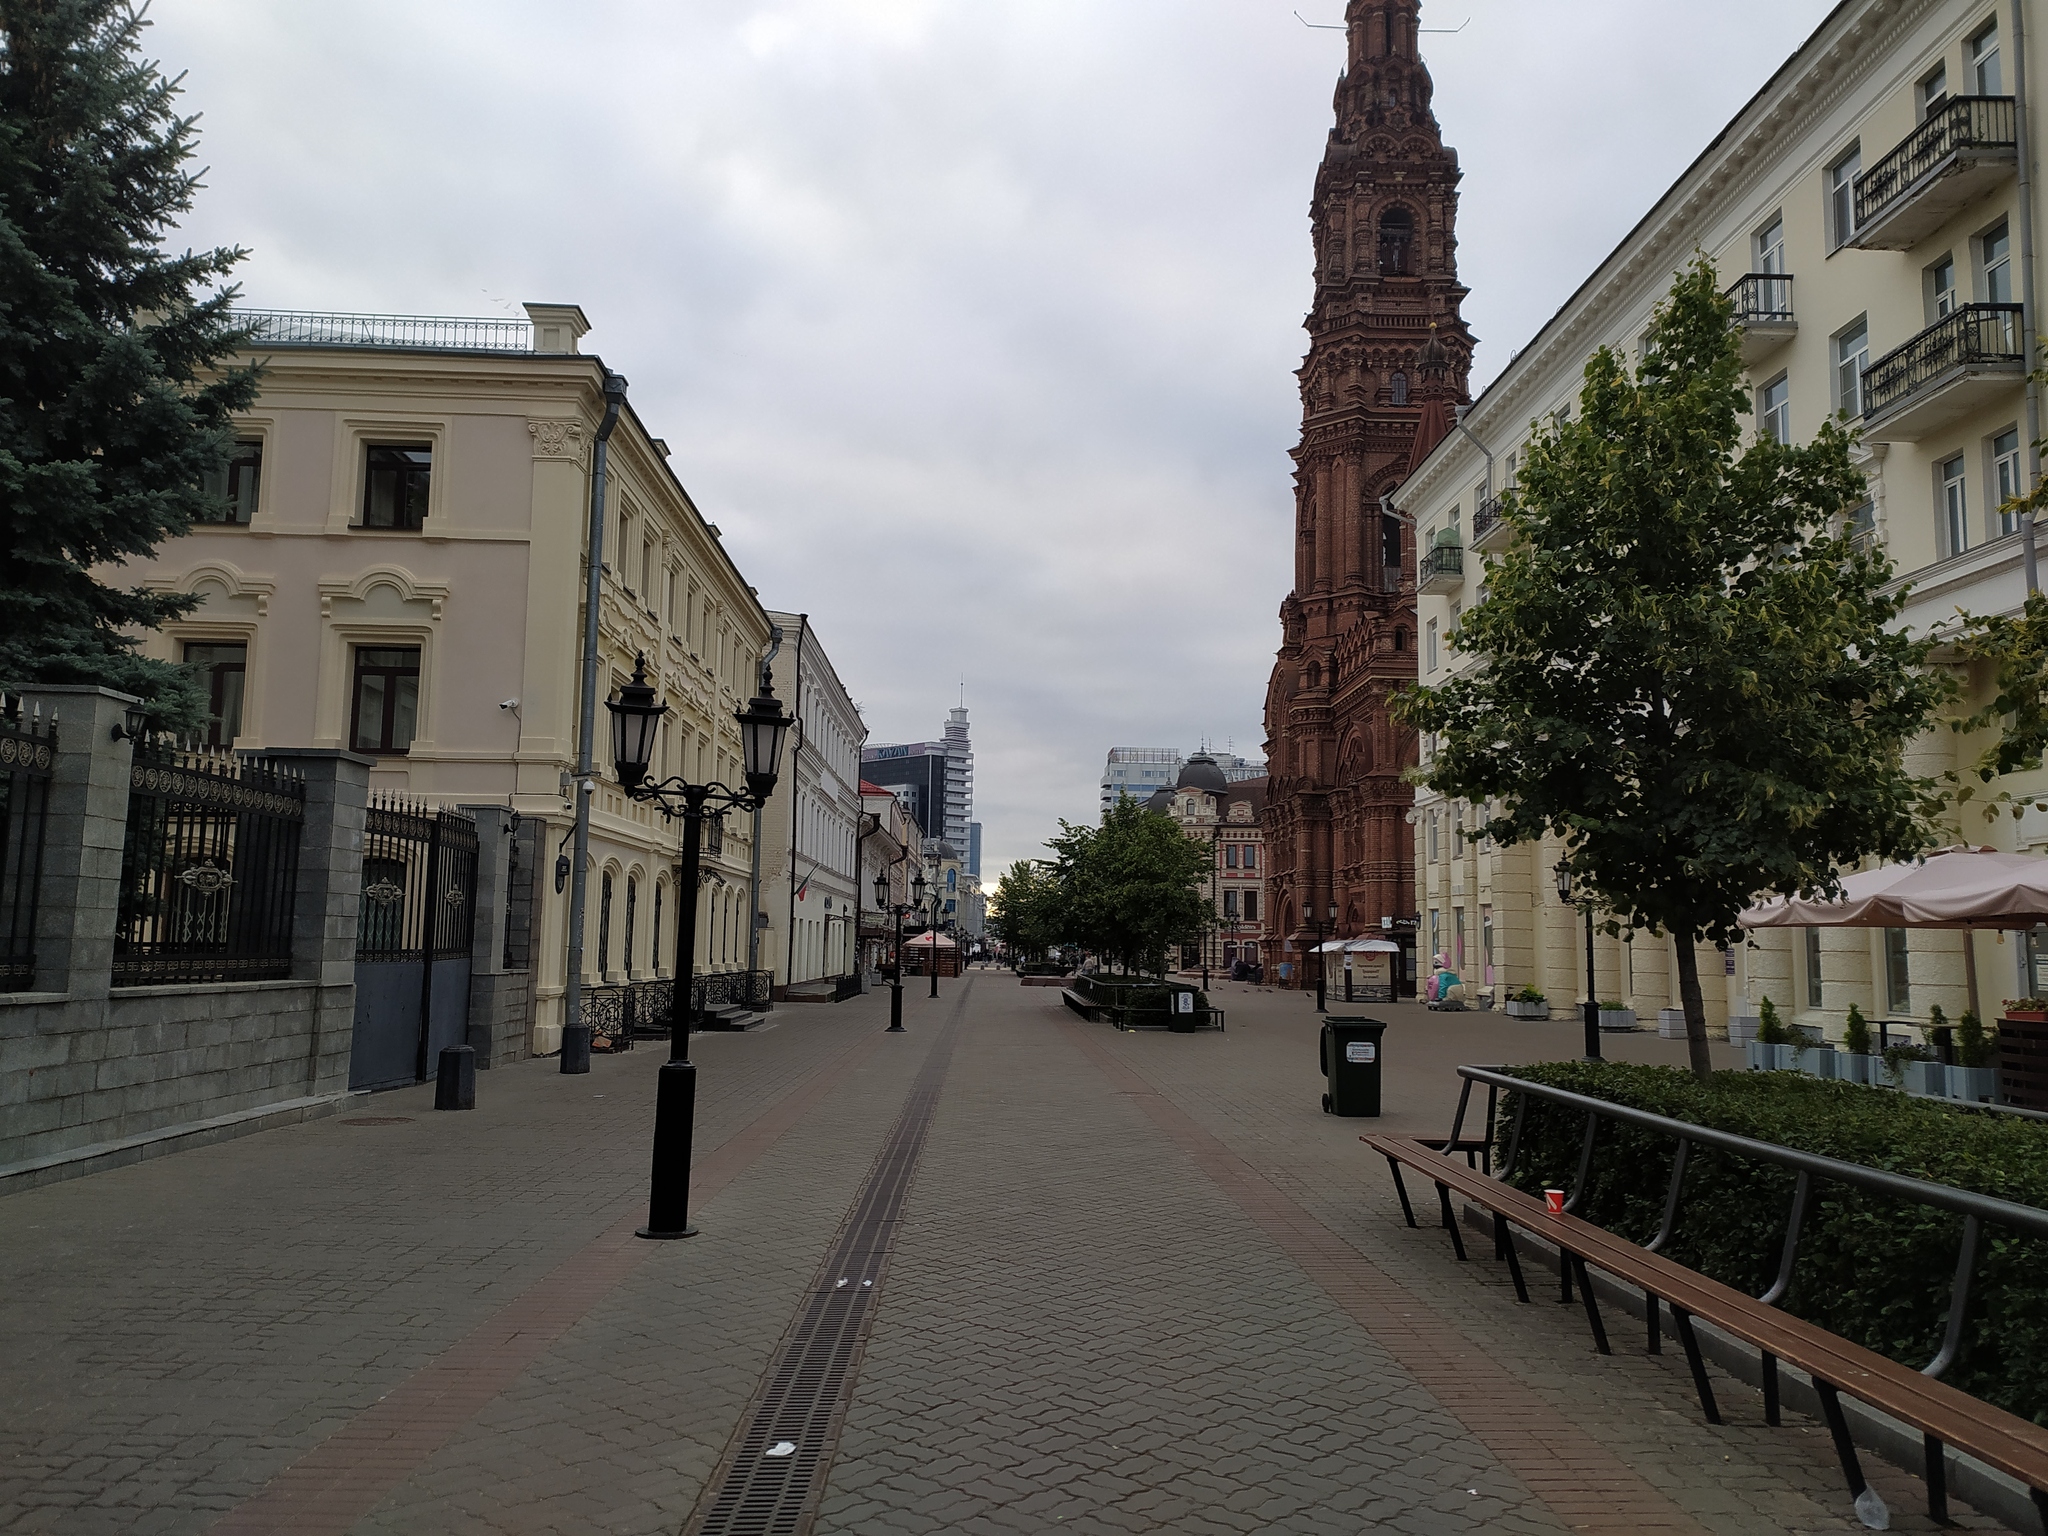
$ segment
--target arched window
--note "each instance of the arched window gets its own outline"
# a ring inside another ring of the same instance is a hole
[[[1307,667],[1306,680],[1308,688],[1320,688],[1322,681],[1322,670],[1318,663],[1311,661]]]
[[[650,942],[650,973],[658,975],[660,970],[659,957],[662,938],[663,887],[658,881],[654,893]]]
[[[598,943],[597,968],[600,977],[609,970],[611,919],[613,896],[613,878],[608,870],[602,877]]]
[[[1393,633],[1393,648],[1396,653],[1403,653],[1407,650],[1408,642],[1408,634],[1405,628],[1397,626]]]
[[[1412,250],[1414,234],[1414,217],[1406,208],[1395,207],[1387,210],[1380,218],[1378,240],[1378,271],[1384,275],[1409,275],[1412,271]]]
[[[637,894],[637,880],[629,875],[626,885],[624,939],[622,950],[622,968],[629,977],[634,973]]]
[[[1406,405],[1408,401],[1408,381],[1404,372],[1395,372],[1391,379],[1391,403],[1398,406]]]
[[[1393,590],[1397,584],[1403,563],[1401,525],[1397,518],[1383,515],[1381,520],[1383,576],[1386,590]]]

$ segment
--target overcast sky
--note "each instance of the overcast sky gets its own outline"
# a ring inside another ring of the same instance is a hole
[[[252,251],[241,282],[255,306],[445,315],[515,314],[526,299],[580,303],[595,326],[584,345],[629,376],[641,416],[769,606],[807,612],[880,743],[936,737],[965,680],[986,873],[1035,852],[1060,817],[1088,819],[1106,749],[1115,744],[1181,746],[1206,740],[1256,756],[1265,686],[1291,573],[1289,452],[1310,287],[1307,204],[1343,57],[1341,32],[1309,29],[1290,0],[157,0],[148,39],[168,73],[181,72],[211,170],[187,234],[196,243],[237,243]],[[1466,174],[1458,227],[1466,313],[1480,343],[1475,388],[1508,360],[1829,9],[1826,0],[1427,0],[1436,112]],[[1309,22],[1341,21],[1341,0],[1301,0]]]

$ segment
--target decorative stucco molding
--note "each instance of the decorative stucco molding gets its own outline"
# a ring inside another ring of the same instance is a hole
[[[584,455],[584,425],[579,421],[552,419],[528,419],[527,428],[532,438],[532,456],[537,459],[566,459],[582,464]]]
[[[431,604],[431,619],[438,623],[442,618],[450,589],[447,583],[422,580],[403,568],[393,565],[381,565],[368,568],[352,577],[322,577],[317,585],[322,618],[332,618],[336,600],[363,601],[379,586],[390,586],[406,603],[423,602]]]
[[[144,583],[149,590],[192,594],[205,585],[219,585],[229,599],[246,598],[252,601],[256,618],[267,617],[269,601],[276,588],[275,581],[247,576],[238,566],[226,561],[215,560],[198,563],[176,578],[153,578]]]

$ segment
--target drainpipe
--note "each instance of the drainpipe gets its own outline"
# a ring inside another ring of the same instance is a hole
[[[760,908],[762,808],[757,804],[752,813],[749,894],[749,928],[748,969],[750,973],[759,971],[760,935]],[[781,647],[784,636],[780,626],[771,624],[768,647],[758,661],[757,693],[769,693],[772,683],[772,665]]]
[[[2030,493],[2039,487],[2041,470],[2040,441],[2041,433],[2040,384],[2038,378],[2035,291],[2034,222],[2031,182],[2032,150],[2026,81],[2026,41],[2023,16],[2025,0],[2014,0],[2012,11],[2012,34],[2019,215],[2021,220],[2021,271],[2026,371],[2026,436],[2028,443],[2028,486]],[[2035,534],[2035,514],[2031,507],[2020,514],[2023,568],[2028,596],[2040,592]]]
[[[594,439],[587,539],[587,571],[575,804],[574,839],[564,1023],[559,1070],[566,1075],[589,1072],[590,1032],[580,1018],[591,804],[594,792],[593,750],[608,442],[626,399],[627,379],[607,370],[602,385],[606,408]]]
[[[786,937],[785,986],[794,984],[795,914],[797,882],[796,875],[800,826],[799,815],[800,788],[797,769],[805,742],[802,726],[799,722],[794,734],[790,762],[791,810],[789,839],[790,863],[788,917]],[[802,658],[807,625],[807,614],[800,614],[794,672],[792,713],[800,722],[803,690]]]

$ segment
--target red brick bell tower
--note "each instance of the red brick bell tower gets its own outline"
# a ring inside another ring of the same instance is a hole
[[[1303,966],[1319,916],[1346,937],[1381,931],[1383,917],[1414,917],[1409,788],[1400,776],[1415,760],[1414,737],[1389,720],[1387,697],[1417,675],[1413,530],[1382,514],[1380,503],[1451,428],[1453,406],[1464,401],[1473,340],[1460,316],[1454,229],[1459,168],[1431,112],[1432,82],[1417,50],[1420,0],[1349,0],[1347,66],[1335,92],[1335,122],[1315,183],[1311,212],[1316,285],[1301,381],[1303,428],[1295,458],[1295,580],[1280,610],[1283,634],[1267,696],[1269,901],[1295,984],[1313,984],[1313,963]]]

